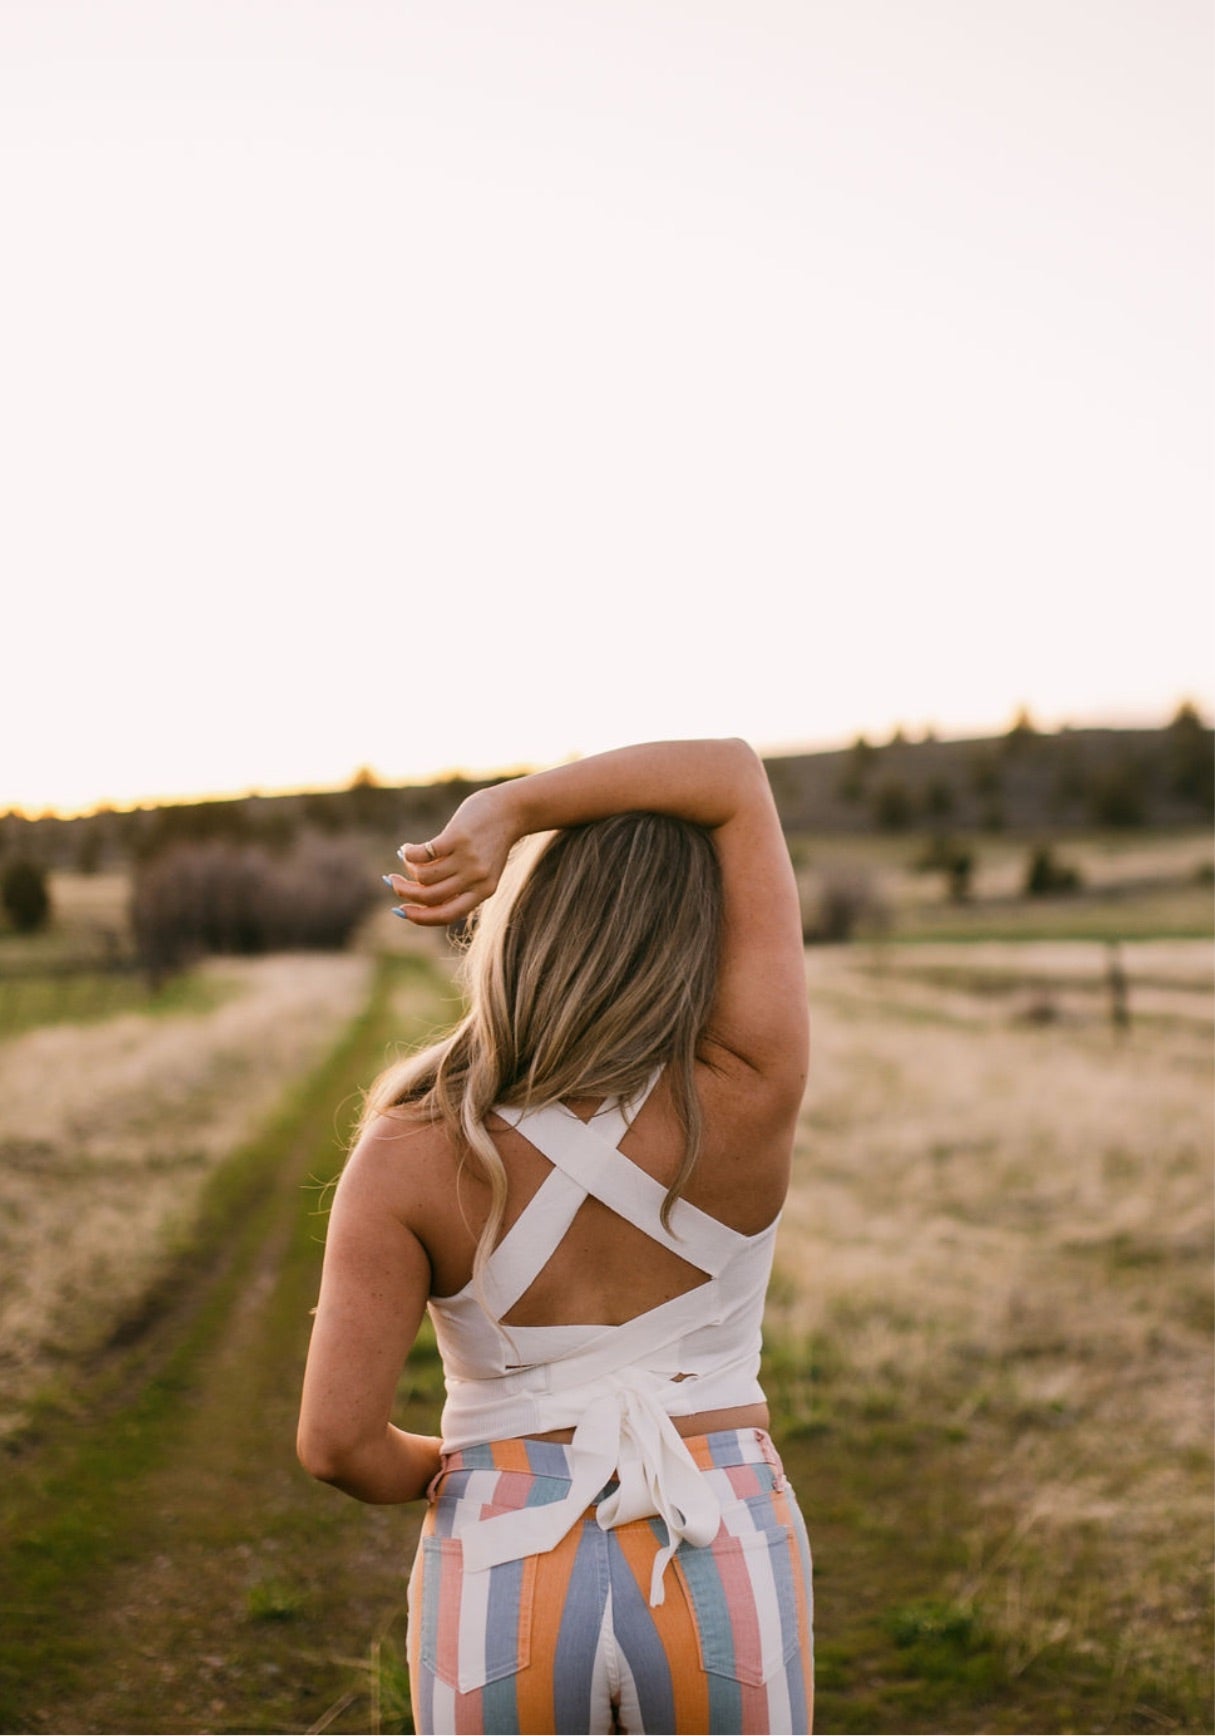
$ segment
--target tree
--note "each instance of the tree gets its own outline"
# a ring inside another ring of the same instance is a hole
[[[1166,729],[1166,764],[1169,793],[1195,803],[1207,816],[1215,811],[1215,756],[1212,731],[1203,722],[1195,706],[1187,701],[1182,704]]]
[[[0,878],[0,899],[13,927],[20,933],[33,933],[46,926],[50,913],[50,900],[45,870],[39,865],[25,859],[18,859],[6,865]]]
[[[913,811],[913,804],[906,786],[896,779],[886,779],[874,795],[874,813],[877,824],[882,830],[891,831],[905,830],[911,822]]]

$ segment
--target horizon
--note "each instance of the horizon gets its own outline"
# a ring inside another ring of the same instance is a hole
[[[75,808],[45,804],[38,808],[0,802],[0,820],[11,815],[27,821],[46,819],[69,821],[109,813],[124,814],[161,808],[339,793],[349,789],[368,773],[374,786],[389,789],[423,788],[455,781],[490,782],[533,772],[590,755],[573,752],[557,760],[477,766],[455,765],[420,774],[390,775],[369,762],[353,768],[346,779],[332,783],[308,782],[281,787],[252,784],[230,789],[143,795],[127,800],[110,801],[104,798]],[[847,751],[860,738],[876,748],[891,744],[897,731],[908,746],[937,741],[944,744],[1001,739],[1024,714],[1037,735],[1052,736],[1085,731],[1152,731],[1166,728],[1183,706],[1193,707],[1205,727],[1211,727],[1212,708],[1189,694],[1180,694],[1163,715],[1124,712],[1087,717],[1075,714],[1060,718],[1040,718],[1029,705],[1019,705],[999,724],[938,727],[931,719],[918,725],[896,722],[879,731],[860,728],[826,740],[751,744],[764,761]]]

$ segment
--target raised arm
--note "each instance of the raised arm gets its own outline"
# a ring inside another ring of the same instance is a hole
[[[653,743],[622,748],[476,792],[461,804],[443,831],[427,844],[408,844],[401,850],[407,876],[393,877],[405,917],[421,925],[444,925],[464,916],[495,889],[512,845],[528,833],[558,829],[632,810],[662,811],[710,829],[723,873],[725,923],[718,990],[706,1040],[770,1079],[780,1078],[794,1092],[804,1083],[807,1045],[807,1012],[799,904],[790,861],[762,763],[745,741],[728,739]]]

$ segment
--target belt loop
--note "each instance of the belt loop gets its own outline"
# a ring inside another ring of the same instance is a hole
[[[756,1440],[760,1448],[764,1462],[768,1463],[774,1474],[774,1490],[783,1491],[788,1485],[782,1461],[773,1441],[767,1431],[758,1428],[754,1431]]]

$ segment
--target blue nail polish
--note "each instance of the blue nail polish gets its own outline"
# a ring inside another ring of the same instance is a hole
[[[407,919],[407,914],[403,907],[393,907],[392,914],[403,919]]]
[[[381,876],[381,878],[384,884],[391,890],[395,890],[395,888],[392,876],[385,874]]]

